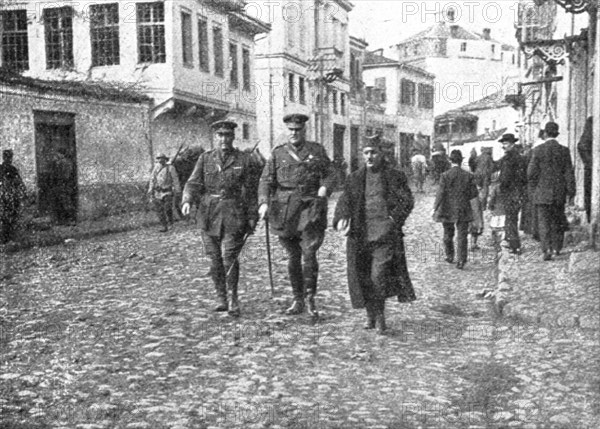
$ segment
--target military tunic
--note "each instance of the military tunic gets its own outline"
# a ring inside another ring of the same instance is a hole
[[[292,236],[296,235],[310,225],[322,231],[326,228],[327,223],[326,216],[326,200],[316,196],[320,186],[326,186],[329,196],[335,180],[331,162],[323,146],[314,142],[304,142],[299,149],[288,143],[280,145],[274,148],[261,177],[259,189],[259,204],[269,203],[269,219],[271,226],[279,236]]]
[[[257,203],[256,198],[257,180],[250,154],[234,149],[226,157],[221,150],[217,149],[202,154],[185,186],[182,203],[198,204],[198,212],[201,229],[211,236],[220,236],[224,233],[242,235],[247,231],[248,221],[257,219]]]

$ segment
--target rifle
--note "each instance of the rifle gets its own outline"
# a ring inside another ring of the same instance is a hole
[[[274,297],[274,288],[272,270],[272,264],[270,244],[270,239],[269,226],[268,217],[265,217],[265,226],[266,246],[267,252],[268,268],[270,287],[271,293],[271,297]]]

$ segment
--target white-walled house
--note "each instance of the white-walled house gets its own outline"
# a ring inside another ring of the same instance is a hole
[[[212,145],[209,123],[224,117],[235,119],[240,126],[237,136],[237,146],[248,147],[256,141],[256,92],[253,73],[254,35],[269,31],[269,26],[245,14],[242,1],[178,0],[121,2],[102,0],[91,2],[51,1],[41,0],[0,4],[2,28],[0,67],[17,73],[36,82],[55,82],[62,88],[71,81],[76,86],[94,88],[105,87],[117,92],[136,93],[143,97],[148,113],[145,119],[145,137],[140,141],[133,141],[122,134],[120,126],[110,127],[110,122],[118,120],[108,112],[103,112],[97,121],[109,125],[104,128],[104,138],[95,142],[87,141],[90,135],[76,133],[74,162],[78,169],[89,169],[94,160],[83,157],[84,152],[76,149],[112,139],[124,139],[123,144],[142,145],[147,148],[147,156],[134,158],[135,168],[142,174],[149,174],[155,154],[162,153],[173,156],[179,147],[199,145],[209,149]],[[79,118],[85,116],[83,104],[67,101],[43,106],[58,114],[72,116],[75,129],[79,129]],[[40,108],[32,105],[28,114],[22,113],[20,119],[34,121],[33,110]],[[35,151],[41,140],[39,136],[31,139],[29,151]],[[3,125],[4,132],[14,133],[12,123]],[[89,97],[89,92],[82,91],[78,99]],[[127,114],[117,119],[127,121]]]
[[[388,140],[394,142],[396,159],[402,167],[407,167],[413,150],[416,146],[428,152],[434,130],[434,75],[416,66],[399,62],[382,55],[382,50],[367,53],[363,67],[363,78],[366,88],[368,101],[376,101],[384,109],[379,112],[370,109],[367,113],[367,123],[380,125],[372,131],[379,131]]]

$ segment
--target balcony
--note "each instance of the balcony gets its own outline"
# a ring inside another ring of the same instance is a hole
[[[310,64],[308,68],[308,76],[309,80],[316,80],[320,78],[325,78],[329,75],[339,78],[343,76],[345,68],[344,57],[344,52],[336,47],[326,47],[322,48],[318,48],[318,53],[309,59]]]

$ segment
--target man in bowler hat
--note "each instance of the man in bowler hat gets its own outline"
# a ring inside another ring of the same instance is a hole
[[[192,173],[185,186],[182,201],[182,212],[186,217],[190,212],[190,204],[197,204],[200,226],[206,251],[211,261],[210,271],[218,297],[218,304],[214,310],[218,312],[228,311],[231,316],[238,317],[241,313],[238,296],[239,266],[238,257],[248,235],[255,230],[257,219],[257,206],[256,191],[258,178],[254,172],[255,168],[250,154],[239,150],[233,146],[237,124],[231,121],[219,121],[211,124],[217,148],[203,153],[199,158]]]
[[[444,233],[443,240],[446,258],[446,262],[453,263],[456,253],[456,265],[457,269],[463,269],[468,257],[468,225],[474,218],[472,206],[478,206],[470,202],[478,197],[478,192],[473,175],[461,168],[463,157],[460,150],[453,150],[450,156],[451,168],[441,176],[433,211],[434,220],[443,224]],[[455,231],[457,236],[456,252],[455,253],[454,239]]]
[[[520,211],[525,197],[527,182],[527,167],[525,159],[521,155],[515,143],[519,140],[511,133],[505,133],[498,141],[502,144],[505,154],[498,164],[500,172],[499,180],[498,197],[505,211],[505,238],[508,243],[510,249],[510,253],[517,254],[521,254],[521,244],[519,236],[518,220]]]
[[[318,316],[315,301],[319,268],[316,254],[323,241],[327,224],[327,200],[335,183],[335,177],[330,160],[323,146],[319,143],[307,141],[305,136],[308,117],[303,114],[287,114],[283,119],[288,132],[288,141],[274,148],[260,179],[259,192],[259,215],[261,220],[268,215],[270,225],[288,254],[288,272],[294,298],[292,305],[285,311],[289,315],[295,315],[304,312],[306,295],[308,299],[308,311],[312,317]]]
[[[567,223],[565,213],[565,205],[568,199],[574,198],[576,192],[574,172],[570,152],[568,148],[559,144],[556,138],[559,134],[559,125],[554,122],[548,122],[544,128],[545,142],[533,149],[531,159],[527,171],[527,175],[532,191],[532,201],[537,211],[539,230],[543,260],[547,261],[552,259],[553,254],[558,255],[562,249]]]

